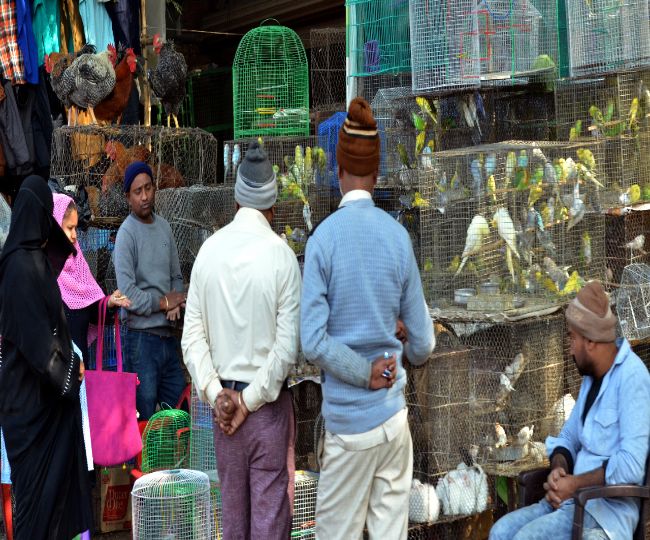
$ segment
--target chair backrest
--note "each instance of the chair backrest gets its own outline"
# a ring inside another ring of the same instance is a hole
[[[646,528],[650,529],[650,499],[641,499],[641,503],[639,521],[632,540],[645,540],[645,536]],[[650,451],[646,461],[646,471],[645,486],[650,488]]]

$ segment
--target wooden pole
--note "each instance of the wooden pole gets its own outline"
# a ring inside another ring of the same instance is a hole
[[[147,78],[148,66],[147,55],[145,54],[145,50],[149,43],[149,40],[147,36],[146,11],[146,0],[140,0],[141,22],[141,47],[144,60],[144,79],[142,91],[143,92],[144,110],[144,125],[148,127],[151,125],[151,102],[150,89]]]

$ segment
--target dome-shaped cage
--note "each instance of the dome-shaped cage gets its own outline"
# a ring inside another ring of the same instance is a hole
[[[650,266],[642,263],[634,263],[625,267],[622,273],[621,282],[616,299],[616,310],[619,321],[621,334],[628,340],[642,340],[650,337]]]
[[[233,64],[233,90],[234,138],[268,135],[309,135],[309,76],[307,59],[304,47],[298,35],[292,30],[284,26],[267,24],[265,20],[260,26],[248,32],[242,39],[238,47]]]
[[[206,474],[198,471],[180,469],[153,472],[142,477],[135,482],[132,492],[133,520],[133,540],[161,540],[165,539],[190,540],[209,540],[213,539],[211,523],[210,484]]]
[[[142,468],[142,473],[149,473],[155,471],[185,467],[189,456],[190,424],[190,417],[187,412],[176,409],[164,409],[154,414],[149,420],[143,433]]]

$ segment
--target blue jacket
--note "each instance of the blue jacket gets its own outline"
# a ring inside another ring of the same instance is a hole
[[[606,485],[629,483],[642,484],[645,477],[645,465],[650,443],[650,373],[625,339],[618,339],[616,343],[619,349],[613,365],[604,377],[599,393],[587,415],[583,424],[581,418],[587,396],[593,382],[592,376],[584,376],[577,402],[558,437],[547,437],[546,444],[549,455],[558,447],[563,447],[570,451],[574,461],[574,474],[578,475],[599,468],[608,460],[605,473]],[[618,499],[596,499],[588,502],[586,508],[589,513],[606,532],[611,540],[631,539],[639,517],[639,499]],[[571,499],[562,504],[574,504]]]

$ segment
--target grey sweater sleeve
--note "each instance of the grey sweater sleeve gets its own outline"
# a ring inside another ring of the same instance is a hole
[[[179,292],[184,292],[184,282],[180,266],[180,261],[177,246],[170,227],[169,231],[171,240],[170,244],[171,254],[171,264],[170,273],[172,280],[172,290]]]
[[[142,316],[149,316],[152,312],[159,311],[159,304],[160,298],[149,292],[144,291],[136,286],[137,246],[132,234],[125,226],[121,226],[118,232],[115,244],[114,255],[114,262],[118,287],[122,293],[130,299],[131,303],[130,311]]]

